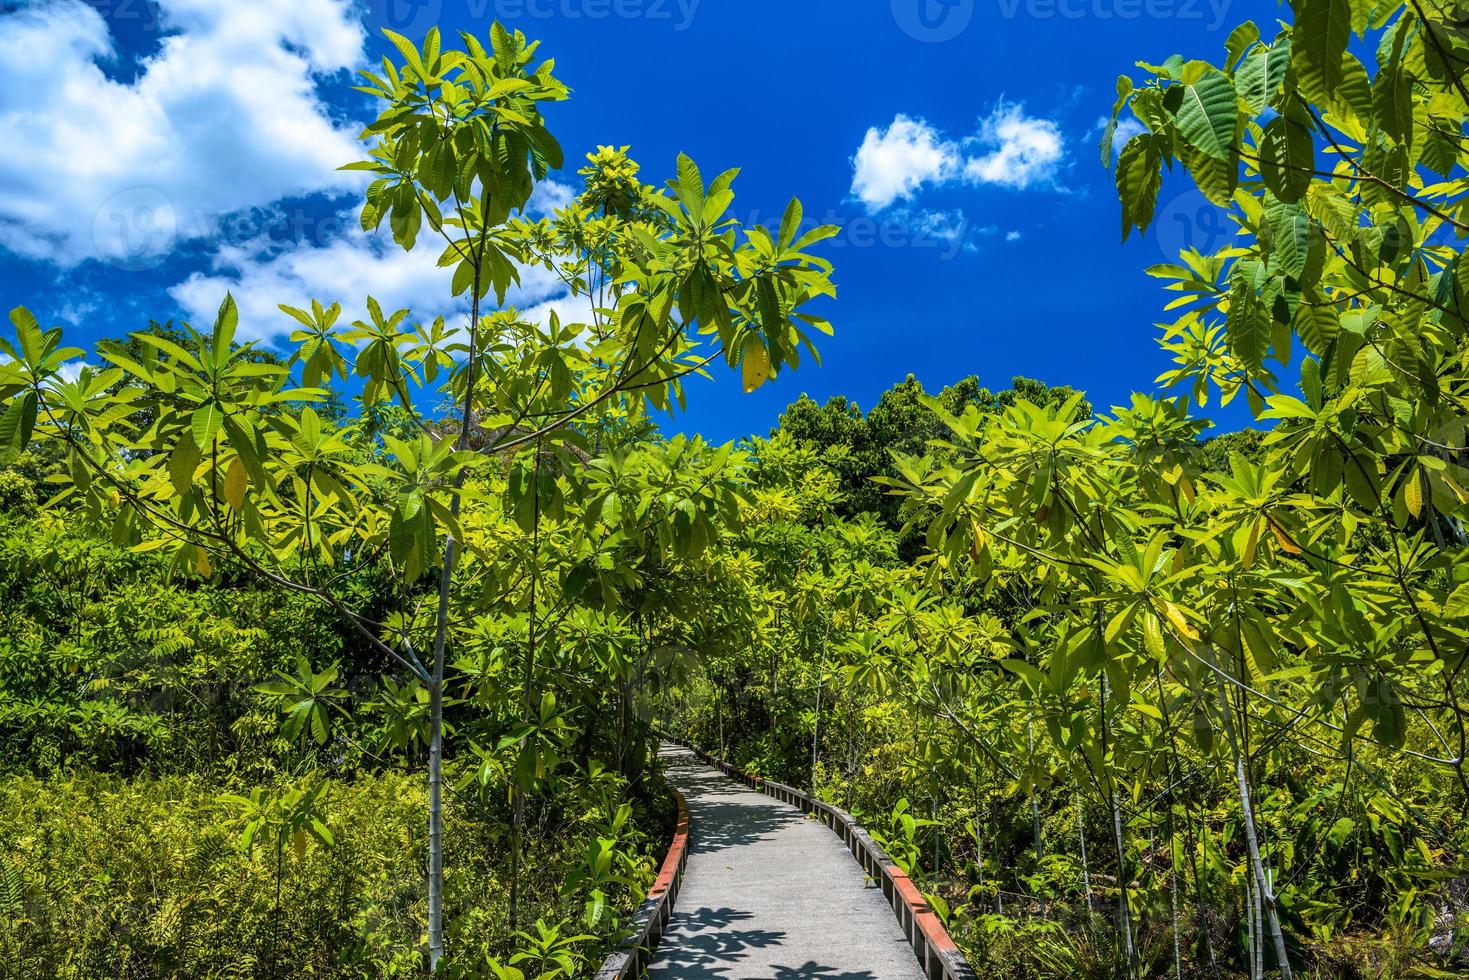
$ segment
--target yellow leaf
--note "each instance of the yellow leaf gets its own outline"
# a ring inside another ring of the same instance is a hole
[[[977,520],[971,519],[971,556],[974,560],[978,561],[988,542],[986,532]]]
[[[1191,626],[1180,608],[1168,600],[1160,600],[1166,617],[1178,633],[1191,640],[1197,641],[1200,637],[1199,633]]]
[[[1253,521],[1239,530],[1236,535],[1236,546],[1241,550],[1241,559],[1243,567],[1248,569],[1253,566],[1264,521],[1263,518],[1258,517]],[[1244,540],[1239,540],[1242,534]]]
[[[1140,713],[1155,720],[1162,722],[1164,719],[1163,713],[1158,707],[1144,702],[1134,701],[1130,706]]]
[[[1439,477],[1444,484],[1452,491],[1461,504],[1469,503],[1469,493],[1451,476],[1446,473],[1442,473]]]
[[[770,376],[770,367],[769,354],[760,338],[752,333],[746,339],[743,346],[742,369],[743,384],[745,393],[751,393],[761,387]]]
[[[1287,532],[1273,518],[1269,518],[1270,526],[1280,548],[1290,554],[1297,555],[1302,553],[1301,547],[1297,545]]]
[[[1420,517],[1423,511],[1424,503],[1422,480],[1418,471],[1413,469],[1404,487],[1404,502],[1410,514],[1415,518]]]
[[[227,471],[224,482],[223,491],[226,500],[233,509],[240,510],[244,501],[247,485],[247,476],[245,467],[241,458],[237,456],[232,461]]]

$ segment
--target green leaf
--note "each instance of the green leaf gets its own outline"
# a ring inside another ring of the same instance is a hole
[[[518,46],[514,37],[503,25],[497,21],[492,24],[491,31],[491,43],[497,61],[506,68],[513,68],[518,60]]]
[[[1295,25],[1292,31],[1292,62],[1302,92],[1311,103],[1324,104],[1331,100],[1343,78],[1343,59],[1351,33],[1351,6],[1349,0],[1292,0],[1295,13]]]
[[[256,485],[258,491],[272,489],[272,483],[261,461],[261,456],[265,451],[265,445],[251,425],[237,417],[225,416],[222,421],[223,430],[232,448],[244,466],[251,482]]]
[[[194,411],[191,420],[191,429],[195,444],[203,451],[209,450],[222,422],[222,411],[219,403],[211,400]]]
[[[407,38],[385,27],[382,32],[404,58],[407,65],[421,78],[425,77],[426,73],[417,47]]]
[[[1233,29],[1225,41],[1226,57],[1226,67],[1232,64],[1252,45],[1260,39],[1260,33],[1256,24],[1252,21],[1246,21]]]
[[[230,351],[238,321],[238,310],[231,294],[228,291],[220,306],[214,326],[214,354],[217,362],[222,362]]]
[[[1103,133],[1099,145],[1099,151],[1101,163],[1104,168],[1111,167],[1114,139],[1118,123],[1117,118],[1111,117],[1104,126]]]
[[[237,511],[242,508],[248,485],[247,475],[245,466],[241,458],[236,456],[231,461],[227,469],[223,483],[222,490],[225,499],[232,509]]]
[[[678,194],[691,218],[697,221],[703,212],[705,201],[705,189],[699,169],[691,158],[681,152],[677,159],[677,182]]]
[[[1307,211],[1331,235],[1339,239],[1349,239],[1358,227],[1357,207],[1341,190],[1330,184],[1317,182],[1310,185],[1305,200]]]
[[[1334,111],[1348,119],[1353,117],[1365,127],[1373,126],[1374,117],[1372,85],[1363,64],[1349,51],[1342,59],[1342,77],[1332,93],[1328,105]]]
[[[44,348],[44,335],[34,315],[26,307],[18,306],[11,310],[9,316],[17,332],[22,359],[32,366],[36,365],[42,356]]]
[[[1230,306],[1227,318],[1227,333],[1230,349],[1250,371],[1259,371],[1262,367],[1270,344],[1270,322],[1269,317],[1253,287],[1241,277],[1237,279],[1230,293]]]
[[[1289,203],[1300,201],[1311,185],[1314,167],[1314,147],[1310,132],[1306,127],[1286,115],[1279,115],[1266,126],[1260,144],[1260,171],[1266,185],[1279,200]]]
[[[1179,131],[1190,146],[1212,159],[1221,162],[1228,162],[1237,151],[1236,136],[1239,123],[1238,99],[1233,84],[1221,71],[1211,69],[1195,82],[1184,89],[1182,102],[1175,115]]]
[[[1327,839],[1334,845],[1340,847],[1351,835],[1356,827],[1356,823],[1351,817],[1339,817],[1327,833]]]
[[[1322,385],[1319,362],[1314,358],[1308,357],[1303,360],[1301,371],[1301,388],[1309,406],[1315,411],[1319,411],[1324,403],[1324,393]]]
[[[1311,352],[1319,356],[1324,355],[1336,338],[1339,327],[1335,309],[1313,295],[1304,295],[1296,309],[1292,325],[1294,330]]]
[[[1253,114],[1258,114],[1271,105],[1285,78],[1289,62],[1291,46],[1289,40],[1285,39],[1273,46],[1261,46],[1250,52],[1241,64],[1235,76],[1236,90]]]
[[[1299,279],[1306,266],[1313,230],[1310,218],[1299,204],[1276,203],[1267,208],[1266,215],[1271,231],[1271,257],[1276,267],[1293,278]]]
[[[778,245],[781,249],[786,249],[794,242],[803,220],[803,210],[799,199],[792,198],[783,218],[779,234]]]
[[[1228,207],[1232,202],[1235,190],[1238,185],[1239,167],[1238,153],[1233,153],[1227,160],[1218,160],[1190,146],[1185,148],[1185,162],[1199,189],[1210,202],[1222,207]]]
[[[190,434],[185,433],[170,454],[167,465],[170,481],[176,493],[181,496],[185,494],[192,488],[194,476],[201,459],[200,449]]]
[[[1463,583],[1456,588],[1446,601],[1443,607],[1443,613],[1446,618],[1453,620],[1469,617],[1469,583]]]
[[[1122,206],[1123,240],[1125,241],[1134,226],[1143,234],[1152,220],[1161,183],[1161,154],[1158,138],[1149,132],[1134,137],[1125,145],[1119,157],[1116,172],[1116,184]]]
[[[1381,71],[1372,86],[1374,115],[1383,131],[1399,144],[1409,145],[1414,127],[1412,89],[1412,78],[1401,68]]]
[[[35,392],[27,389],[14,398],[0,417],[0,461],[7,461],[26,449],[31,439],[38,413],[38,405]]]

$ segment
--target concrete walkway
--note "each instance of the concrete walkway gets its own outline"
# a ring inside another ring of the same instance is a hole
[[[685,794],[689,806],[691,847],[685,879],[648,974],[655,980],[924,980],[915,955],[903,935],[891,907],[834,833],[791,806],[746,787],[702,763],[687,749],[665,745],[659,755],[666,760],[668,779]]]

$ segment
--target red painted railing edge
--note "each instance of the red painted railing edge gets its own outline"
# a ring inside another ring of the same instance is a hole
[[[659,942],[673,910],[687,864],[689,849],[690,817],[686,799],[676,787],[668,786],[677,806],[676,829],[654,884],[635,916],[633,933],[608,957],[595,975],[595,980],[632,980],[641,976]]]
[[[976,980],[977,975],[948,933],[938,916],[910,878],[850,815],[841,809],[784,784],[747,774],[692,743],[674,736],[666,739],[687,747],[703,760],[750,787],[797,806],[806,812],[820,815],[832,830],[840,835],[865,871],[879,883],[928,978],[932,980]]]

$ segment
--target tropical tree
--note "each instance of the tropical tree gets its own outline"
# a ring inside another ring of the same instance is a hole
[[[706,183],[694,163],[682,155],[666,191],[644,186],[625,151],[605,149],[589,157],[583,195],[545,220],[518,220],[537,184],[564,163],[542,111],[568,94],[532,41],[495,23],[486,43],[465,32],[461,48],[446,47],[435,29],[418,45],[387,31],[400,59],[384,58],[380,72],[365,72],[363,90],[381,102],[381,114],[364,132],[369,158],[347,167],[372,174],[361,215],[364,229],[387,225],[399,246],[413,250],[422,234],[443,240],[441,260],[465,306],[465,324],[422,323],[367,298],[368,318],[345,325],[336,301],[281,308],[297,324],[287,362],[262,358],[253,345],[236,343],[238,308],[227,295],[210,331],[138,332],[135,349],[108,342],[97,351],[110,367],[65,371],[84,355],[22,306],[11,312],[16,342],[0,341],[10,359],[0,366],[0,446],[8,459],[34,443],[64,446],[68,467],[59,499],[125,544],[171,552],[177,573],[210,577],[228,565],[326,604],[399,677],[427,694],[429,959],[436,967],[444,953],[442,788],[448,668],[471,638],[475,617],[521,595],[520,569],[504,565],[503,524],[470,519],[478,508],[521,513],[523,534],[535,535],[541,514],[558,519],[565,486],[556,479],[598,452],[608,433],[682,402],[681,379],[722,358],[751,390],[813,348],[810,333],[830,329],[807,305],[832,291],[829,264],[806,251],[834,231],[803,229],[802,208],[794,200],[777,230],[731,220],[733,169]],[[592,308],[590,323],[530,322],[503,301],[525,265],[546,266]],[[307,665],[288,718],[302,731],[319,731],[331,718],[321,704],[328,686]],[[386,566],[393,584],[386,610],[358,603],[351,584]],[[335,390],[355,391],[359,411],[347,419],[321,409]],[[398,414],[394,427],[381,424],[389,406]],[[531,594],[531,638],[539,604]]]

